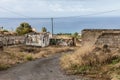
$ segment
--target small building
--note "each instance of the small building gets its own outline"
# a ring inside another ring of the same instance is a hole
[[[33,33],[29,33],[25,35],[25,44],[28,46],[32,46],[45,47],[49,45],[50,39],[50,33],[45,33],[47,32],[42,33],[32,32]]]

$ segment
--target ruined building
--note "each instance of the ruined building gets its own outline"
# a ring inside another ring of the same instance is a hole
[[[110,47],[111,48],[120,48],[120,29],[84,29],[82,32],[82,45],[94,45],[100,47],[106,45]]]
[[[7,45],[12,45],[23,44],[24,42],[24,38],[26,37],[22,36],[18,36],[16,33],[12,32],[2,32],[1,30],[0,35],[0,43],[1,43],[4,45],[9,46]],[[2,44],[0,44],[0,45],[1,45]]]
[[[43,33],[32,32],[27,34],[26,35],[25,40],[25,44],[29,46],[33,46],[44,47],[49,46],[50,38],[50,33],[43,32]]]

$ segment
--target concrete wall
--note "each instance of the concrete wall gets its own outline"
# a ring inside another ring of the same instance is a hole
[[[84,29],[82,32],[82,45],[86,45],[84,44],[88,45],[92,45],[99,46],[108,45],[110,47],[115,48],[119,48],[120,46],[120,29]]]

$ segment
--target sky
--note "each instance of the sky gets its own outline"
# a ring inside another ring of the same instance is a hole
[[[57,17],[61,17],[78,16],[98,16],[102,17],[101,16],[105,17],[114,16],[120,16],[120,0],[0,0],[0,18],[44,18]],[[91,14],[101,13],[102,12],[106,12],[108,13],[104,13],[96,15],[88,15]],[[114,11],[111,11],[112,10]]]

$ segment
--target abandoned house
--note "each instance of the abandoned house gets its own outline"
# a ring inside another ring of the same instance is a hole
[[[94,45],[100,47],[106,45],[110,47],[111,48],[120,48],[120,29],[84,29],[82,32],[82,45]]]
[[[50,33],[41,33],[31,32],[33,33],[29,33],[25,35],[25,44],[29,46],[33,46],[44,47],[49,45],[50,37]]]

